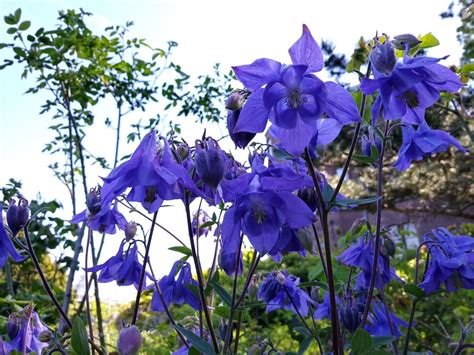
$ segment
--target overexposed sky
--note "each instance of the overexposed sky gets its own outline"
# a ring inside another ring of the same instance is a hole
[[[456,39],[456,29],[459,25],[458,18],[441,20],[439,14],[447,9],[450,0],[427,0],[301,1],[253,0],[231,1],[162,0],[133,1],[117,0],[88,1],[44,0],[16,1],[2,0],[0,4],[0,12],[3,17],[20,6],[23,11],[22,20],[31,20],[33,30],[41,27],[50,28],[56,24],[57,10],[80,7],[95,14],[86,21],[93,31],[101,32],[106,26],[134,21],[133,36],[144,38],[153,46],[165,48],[168,40],[179,42],[171,61],[180,64],[185,72],[194,75],[211,73],[214,63],[219,62],[224,73],[233,65],[246,64],[260,57],[266,57],[289,63],[287,50],[301,34],[301,26],[305,22],[318,42],[322,38],[333,41],[337,52],[350,55],[360,36],[370,38],[376,31],[394,36],[401,33],[424,34],[431,31],[440,41],[442,45],[429,51],[431,56],[451,55],[443,64],[457,64],[462,50]],[[57,199],[65,202],[64,219],[71,215],[67,189],[59,183],[48,167],[55,159],[41,151],[53,136],[47,129],[53,122],[48,115],[39,116],[40,106],[48,96],[23,94],[33,83],[33,78],[20,80],[22,68],[14,66],[0,72],[0,186],[4,186],[10,177],[23,181],[23,194],[32,199],[40,191],[44,199]],[[110,111],[105,104],[95,111],[97,123],[93,131],[89,131],[85,144],[95,154],[113,158],[114,130],[104,128],[103,123]],[[159,276],[168,272],[173,261],[180,256],[166,249],[177,244],[159,232],[152,253],[155,270]],[[186,239],[183,226],[184,210],[177,208],[168,208],[159,213],[159,221]],[[179,118],[185,138],[191,142],[202,134],[203,125],[192,124],[193,118]],[[135,292],[133,287],[123,288],[118,293],[116,285],[108,284],[103,286],[108,299],[119,301],[129,299]],[[141,118],[146,119],[155,115],[156,106],[150,106],[150,110],[143,114],[139,113],[128,116],[123,125],[128,125]],[[107,240],[105,258],[115,253],[121,238],[113,235]],[[209,237],[202,247],[205,265],[209,265],[212,243]],[[89,187],[99,182],[97,176],[107,173],[94,168],[89,176]],[[3,22],[0,26],[0,42],[8,42],[10,36],[5,33],[7,27]],[[224,127],[207,126],[209,132],[220,135],[224,132]],[[130,152],[135,145],[123,146],[122,153]],[[0,49],[0,63],[6,57]],[[230,143],[224,143],[224,147],[232,147]]]

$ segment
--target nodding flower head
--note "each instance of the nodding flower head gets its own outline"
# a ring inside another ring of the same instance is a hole
[[[117,344],[117,350],[120,355],[133,355],[137,354],[143,342],[140,332],[136,326],[130,326],[122,329],[119,335],[119,338]]]
[[[94,216],[98,214],[100,212],[101,208],[101,202],[100,193],[101,189],[100,186],[96,186],[98,187],[91,188],[89,192],[86,197],[86,205],[90,216]]]
[[[12,232],[13,236],[16,236],[21,229],[27,224],[29,217],[29,205],[27,200],[20,195],[18,201],[18,205],[14,199],[10,199],[10,205],[7,211],[7,223],[9,227]]]
[[[232,92],[229,96],[226,101],[226,109],[233,111],[239,110],[241,109],[246,98],[250,93],[248,90],[244,90],[238,89]]]
[[[129,222],[128,222],[125,228],[125,234],[127,241],[133,240],[135,236],[137,231],[137,223],[133,221]]]
[[[196,153],[195,157],[196,165],[196,171],[203,183],[215,190],[224,176],[224,170],[226,157],[225,156],[225,152],[221,150],[217,142],[211,138],[207,138],[205,141],[196,141]]]

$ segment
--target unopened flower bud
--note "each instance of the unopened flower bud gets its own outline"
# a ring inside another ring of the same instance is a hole
[[[297,236],[302,245],[310,254],[314,254],[316,250],[316,241],[315,237],[314,232],[311,227],[306,227],[302,228],[299,228],[298,231]]]
[[[385,251],[386,255],[393,257],[395,256],[396,248],[396,246],[394,242],[391,238],[387,237],[385,237],[383,243],[383,247]]]
[[[242,90],[234,90],[229,96],[226,101],[225,106],[226,104],[226,109],[233,111],[235,111],[241,109],[245,100],[245,98],[248,94],[246,91]]]
[[[310,296],[313,301],[317,303],[321,303],[322,301],[322,300],[319,294],[320,287],[316,286],[312,286],[310,292]]]
[[[136,355],[142,345],[143,341],[140,332],[136,326],[131,326],[122,329],[120,333],[117,345],[117,349],[120,355]]]
[[[224,176],[224,166],[225,164],[224,153],[220,148],[215,140],[208,138],[205,144],[199,141],[196,145],[196,156],[195,154],[196,171],[202,181],[210,187],[215,190]]]
[[[237,147],[241,148],[245,148],[255,136],[257,133],[245,132],[233,132],[236,126],[240,115],[241,110],[236,110],[234,111],[229,111],[227,115],[227,127],[230,137]]]
[[[370,59],[373,66],[376,71],[387,76],[391,73],[395,66],[396,62],[396,58],[394,48],[392,44],[387,40],[383,44],[377,43],[375,47],[370,54]]]
[[[352,235],[358,235],[361,231],[363,227],[367,224],[367,220],[365,217],[361,217],[361,218],[356,219],[353,223],[350,229]]]
[[[357,309],[357,307],[352,307],[352,306],[348,304],[343,307],[343,308],[341,312],[341,317],[344,327],[352,333],[353,332],[357,329],[361,321],[361,318],[359,313]]]
[[[7,211],[7,224],[15,237],[22,228],[27,224],[29,217],[29,206],[27,200],[20,196],[17,206],[15,199],[10,199],[10,205]]]
[[[186,160],[186,159],[189,155],[190,150],[188,145],[186,143],[182,143],[178,145],[176,149],[177,153],[181,160],[182,161]]]
[[[41,331],[38,335],[38,340],[45,343],[49,343],[52,339],[52,335],[51,331],[47,330],[43,330],[45,331]]]
[[[6,330],[9,337],[12,340],[16,337],[20,329],[20,325],[17,319],[12,318],[14,319],[9,319],[6,325]]]
[[[410,49],[412,48],[421,43],[421,42],[418,38],[411,34],[403,34],[394,37],[393,43],[396,48],[400,50],[405,50],[407,45]]]
[[[86,197],[86,205],[90,215],[94,216],[100,212],[101,208],[100,187],[98,186],[94,188],[91,188],[89,192]]]
[[[125,229],[125,234],[127,241],[133,240],[135,236],[137,231],[137,223],[136,223],[132,221],[130,222],[128,222]]]
[[[258,292],[259,286],[258,277],[254,275],[253,275],[249,284],[248,290],[248,294],[251,301],[256,301],[257,299]]]

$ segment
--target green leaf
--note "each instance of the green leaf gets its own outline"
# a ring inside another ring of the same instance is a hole
[[[469,63],[462,66],[459,71],[461,73],[467,73],[474,72],[474,63]]]
[[[188,256],[192,256],[192,252],[191,249],[185,246],[174,246],[167,249],[181,253]]]
[[[362,354],[372,348],[372,339],[370,335],[367,331],[364,330],[359,328],[355,332],[352,338],[351,345],[352,354],[355,355]]]
[[[21,8],[18,8],[14,13],[13,15],[15,20],[15,24],[19,22],[21,17]]]
[[[307,337],[308,337],[312,336],[311,332],[307,331],[309,330],[302,326],[297,326],[292,329],[294,330]]]
[[[20,31],[24,31],[28,29],[31,25],[31,22],[29,21],[24,21],[20,23],[19,27],[18,27]]]
[[[13,34],[17,32],[17,29],[15,27],[11,27],[7,29],[7,33],[9,34]]]
[[[225,303],[229,306],[231,306],[232,299],[230,294],[221,286],[212,280],[211,279],[210,285],[219,295]]]
[[[322,192],[323,201],[326,203],[329,203],[331,199],[334,192],[334,189],[328,184],[326,184]]]
[[[192,332],[178,325],[176,325],[177,329],[183,334],[196,349],[205,354],[215,354],[215,352],[212,346],[198,336]]]
[[[304,287],[319,286],[327,290],[328,288],[327,284],[318,280],[314,280],[312,281],[304,282],[299,284],[298,287],[302,288]],[[321,268],[322,270],[322,267]]]
[[[88,340],[88,338],[85,326],[79,316],[75,316],[73,320],[73,325],[71,335],[71,344],[74,351],[78,354],[83,354],[85,355],[90,354],[90,350]]]
[[[427,33],[427,34],[421,37],[419,37],[419,40],[421,40],[421,43],[420,43],[418,48],[431,48],[439,45],[439,41],[438,40],[435,36],[430,33]]]
[[[211,226],[216,223],[212,221],[208,221],[204,223],[199,226],[199,229],[203,229],[207,227]]]
[[[298,354],[299,355],[303,355],[309,347],[313,341],[314,339],[314,337],[310,336],[312,337],[308,337],[301,342],[299,347]]]
[[[16,24],[15,19],[13,15],[7,15],[9,16],[4,16],[4,22],[9,25],[14,25]]]
[[[403,286],[405,291],[406,292],[411,295],[418,299],[421,299],[425,297],[425,293],[424,290],[417,286],[413,284],[407,284]]]
[[[353,155],[352,158],[354,160],[363,163],[367,164],[371,164],[375,163],[375,160],[371,157],[369,157],[361,155]]]
[[[392,336],[376,336],[372,337],[372,343],[373,341],[372,347],[375,347],[387,345],[393,342],[396,338]]]
[[[376,195],[371,197],[359,199],[350,199],[348,198],[344,199],[336,200],[335,205],[342,207],[346,207],[354,205],[358,205],[369,204],[375,202],[379,199]]]

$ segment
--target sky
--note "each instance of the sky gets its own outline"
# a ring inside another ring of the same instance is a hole
[[[227,72],[232,65],[247,64],[258,58],[265,57],[289,63],[288,49],[301,34],[302,24],[307,24],[317,42],[323,38],[336,44],[336,51],[350,56],[360,36],[370,38],[378,31],[392,36],[404,33],[420,35],[432,32],[439,40],[441,45],[429,51],[430,56],[449,56],[444,65],[457,64],[463,50],[456,39],[456,29],[460,24],[457,18],[442,21],[439,14],[448,8],[450,1],[440,0],[405,0],[313,1],[243,0],[239,1],[151,0],[132,1],[118,0],[87,1],[61,0],[1,0],[0,12],[3,17],[21,6],[24,20],[31,20],[33,30],[40,27],[51,28],[56,24],[57,12],[62,9],[83,9],[95,15],[87,19],[88,26],[99,33],[107,26],[134,21],[131,35],[145,39],[153,46],[164,48],[170,39],[179,43],[171,59],[182,66],[186,72],[194,76],[211,73],[214,63],[221,63],[222,71]],[[43,94],[33,95],[23,93],[34,83],[33,78],[20,80],[22,68],[13,66],[0,72],[0,186],[4,186],[11,177],[23,182],[23,194],[31,199],[40,192],[44,200],[69,201],[67,189],[53,175],[48,166],[56,159],[41,151],[53,137],[48,128],[53,122],[48,115],[39,116],[40,107],[48,96]],[[112,159],[114,131],[104,128],[102,123],[110,112],[106,104],[94,111],[99,126],[88,132],[85,144],[90,151],[102,154]],[[179,255],[166,249],[177,244],[159,232],[151,256],[157,275],[166,274]],[[194,124],[192,118],[178,118],[177,122],[182,124],[184,137],[192,143],[205,129],[217,136],[226,134],[223,126]],[[178,206],[163,209],[157,220],[180,236],[186,236],[183,224],[184,210]],[[123,288],[108,284],[101,286],[109,300],[119,302],[130,300],[135,291],[133,287]],[[209,266],[213,247],[212,238],[208,237],[202,244],[204,266]],[[106,243],[106,254],[101,261],[115,253],[120,242],[120,236],[111,236]],[[97,184],[105,172],[94,168],[89,174],[89,186]],[[154,116],[154,106],[144,114],[135,114],[127,117],[128,123]],[[0,43],[7,42],[6,26],[3,22],[0,26]],[[72,212],[66,201],[61,216],[69,220]],[[122,153],[131,152],[135,146],[131,145],[122,147]],[[6,55],[0,51],[0,63]],[[222,148],[230,148],[228,141]]]

